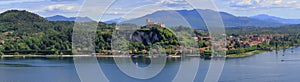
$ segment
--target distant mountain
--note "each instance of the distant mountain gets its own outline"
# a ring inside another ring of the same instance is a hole
[[[93,21],[93,20],[87,17],[69,17],[70,18],[59,15],[56,15],[51,17],[47,17],[45,18],[49,21],[75,21],[76,19],[77,18],[77,21],[80,22],[89,22]]]
[[[273,16],[270,16],[265,14],[261,14],[259,15],[254,16],[250,17],[253,18],[261,20],[270,21],[271,20],[280,22],[286,24],[300,24],[300,19],[287,19]]]
[[[74,21],[74,19],[68,18],[60,15],[56,15],[51,17],[47,17],[45,18],[49,21]]]
[[[205,27],[205,24],[201,16],[198,14],[197,10],[198,11],[209,16],[212,16],[211,13],[220,13],[221,16],[226,27],[230,27],[249,26],[258,26],[263,27],[278,26],[283,25],[282,23],[275,21],[268,21],[262,20],[246,17],[241,17],[235,16],[231,14],[224,12],[219,12],[207,9],[203,10],[204,9],[195,9],[193,10],[167,10],[159,11],[137,18],[126,21],[123,22],[128,23],[134,23],[140,25],[145,25],[145,21],[148,17],[149,18],[154,21],[161,22],[165,23],[167,27],[168,26],[180,26],[178,25],[186,26],[190,26],[194,28],[201,28]]]
[[[110,24],[114,23],[118,23],[127,19],[122,18],[115,18],[117,19],[113,19],[111,20],[105,21],[105,23]]]

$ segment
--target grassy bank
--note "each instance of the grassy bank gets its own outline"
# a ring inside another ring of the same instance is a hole
[[[237,54],[233,54],[227,55],[227,58],[238,58],[251,56],[257,54],[259,54],[267,51],[263,50],[253,50],[255,51],[248,52]]]

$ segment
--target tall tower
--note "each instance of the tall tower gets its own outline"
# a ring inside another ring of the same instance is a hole
[[[148,26],[151,21],[151,19],[149,18],[146,19],[146,23]]]

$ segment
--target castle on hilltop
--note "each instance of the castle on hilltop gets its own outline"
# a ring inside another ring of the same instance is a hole
[[[158,26],[159,27],[165,27],[165,24],[161,22],[151,22],[151,19],[147,18],[146,21],[146,25],[147,23],[146,27]]]

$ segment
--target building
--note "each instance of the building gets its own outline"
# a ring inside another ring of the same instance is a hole
[[[202,40],[208,41],[212,39],[209,37],[205,37],[203,36],[199,38]]]
[[[0,40],[0,46],[3,45],[4,45],[5,41],[4,40]]]
[[[159,27],[165,27],[165,24],[161,22],[152,22],[151,19],[147,18],[146,21],[146,25],[147,23],[146,27],[158,26]]]

